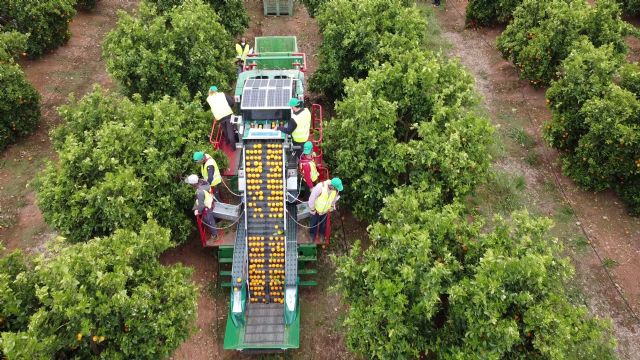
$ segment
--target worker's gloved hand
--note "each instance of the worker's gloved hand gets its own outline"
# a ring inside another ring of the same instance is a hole
[[[194,215],[197,216],[199,215],[199,211],[198,210],[194,210]]]

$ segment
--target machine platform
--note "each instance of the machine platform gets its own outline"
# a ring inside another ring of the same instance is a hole
[[[294,322],[289,325],[285,325],[284,314],[284,306],[277,304],[257,304],[248,304],[245,316],[246,325],[243,327],[235,327],[230,317],[227,318],[227,323],[224,340],[224,348],[247,351],[254,351],[267,350],[272,351],[275,349],[285,350],[299,347],[300,316],[298,307]]]

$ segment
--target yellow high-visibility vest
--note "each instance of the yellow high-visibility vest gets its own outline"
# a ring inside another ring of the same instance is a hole
[[[221,92],[218,92],[213,95],[208,96],[207,101],[211,108],[213,115],[216,120],[219,120],[229,115],[234,114],[226,99],[225,95]]]
[[[211,209],[213,204],[213,197],[209,191],[206,191],[202,190],[204,194],[204,204],[207,209]]]
[[[250,48],[249,44],[247,43],[245,43],[244,49],[241,44],[238,43],[235,45],[236,49],[236,57],[239,58],[243,61],[245,61],[248,54],[249,54]]]
[[[211,186],[215,186],[221,183],[222,180],[218,166],[216,162],[210,155],[206,154],[205,153],[205,157],[207,157],[207,160],[202,164],[201,169],[201,174],[203,178],[203,179],[207,180],[208,178],[208,173],[207,169],[210,165],[214,167],[214,173]]]
[[[297,126],[295,130],[291,133],[292,139],[296,142],[303,142],[308,141],[311,124],[311,113],[306,107],[303,111],[296,115],[292,110],[291,118],[296,122]]]
[[[327,213],[330,209],[333,202],[337,195],[337,191],[333,190],[329,191],[328,187],[332,181],[327,180],[322,183],[322,192],[320,196],[316,199],[315,204],[315,210],[321,215]]]
[[[308,163],[310,168],[310,172],[311,180],[314,182],[318,179],[319,175],[315,161],[316,160],[310,159],[312,160],[305,160],[303,163],[302,160],[299,164],[299,169],[300,173],[304,173],[303,165],[304,163]]]

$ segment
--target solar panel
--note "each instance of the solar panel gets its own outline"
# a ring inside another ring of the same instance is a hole
[[[293,78],[284,78],[282,79],[246,79],[243,91],[241,105],[241,109],[281,109],[288,108],[288,103],[292,95]]]
[[[288,78],[286,79],[271,79],[268,85],[270,87],[291,87],[292,80]]]
[[[275,89],[268,89],[267,100],[267,107],[272,108],[284,108],[288,107],[288,103],[290,99],[290,89],[286,88],[285,89],[281,88]]]
[[[242,108],[264,108],[266,101],[267,89],[245,89],[242,100]]]

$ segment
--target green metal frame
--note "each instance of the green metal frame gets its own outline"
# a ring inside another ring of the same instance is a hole
[[[297,40],[295,36],[268,36],[264,37],[255,37],[255,52],[256,52],[262,55],[266,55],[270,53],[297,53],[298,51]]]
[[[299,348],[300,344],[300,305],[298,300],[296,307],[296,314],[295,318],[291,324],[285,326],[284,340],[276,349],[272,346],[261,346],[249,345],[244,343],[245,330],[245,326],[236,326],[232,320],[231,309],[230,309],[228,314],[224,339],[224,350],[282,350]]]
[[[218,247],[218,268],[219,278],[221,283],[221,287],[227,288],[232,286],[231,273],[231,269],[226,269],[224,268],[229,267],[232,262],[233,258],[233,253],[234,247],[231,245],[222,245]]]

